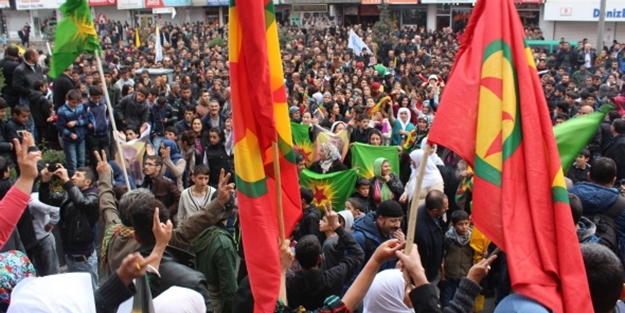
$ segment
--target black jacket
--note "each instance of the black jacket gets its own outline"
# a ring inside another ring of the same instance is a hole
[[[205,155],[207,160],[207,164],[209,167],[211,173],[215,173],[215,175],[209,175],[209,185],[216,188],[218,184],[219,180],[219,174],[222,168],[224,170],[226,175],[229,173],[233,174],[233,162],[232,157],[228,155],[223,144],[224,143],[220,143],[216,145],[207,144],[204,148]],[[229,182],[233,182],[234,175],[232,175]]]
[[[326,298],[331,295],[340,295],[343,287],[349,277],[355,274],[363,261],[364,255],[363,251],[350,233],[340,227],[335,230],[339,237],[338,244],[345,247],[346,254],[342,259],[338,265],[324,271],[318,269],[300,270],[292,277],[286,279],[286,286],[288,303],[290,307],[296,307],[303,306],[307,309],[315,309],[323,306]]]
[[[150,288],[153,292],[152,296],[156,297],[171,287],[176,286],[188,288],[200,293],[204,299],[207,308],[207,312],[212,312],[212,307],[209,300],[209,296],[205,277],[201,272],[194,270],[192,261],[195,256],[186,251],[171,246],[167,246],[164,253],[158,270],[161,276],[159,286],[154,285],[155,280],[150,281]],[[149,256],[153,249],[153,246],[143,246],[138,251],[145,257]]]
[[[29,99],[30,108],[32,117],[36,126],[40,128],[46,127],[50,125],[46,120],[51,116],[51,104],[42,92],[35,90],[31,95]]]
[[[66,101],[66,96],[69,91],[75,89],[75,84],[71,77],[65,74],[62,74],[54,80],[53,85],[53,96],[54,110],[57,111]]]
[[[404,191],[404,186],[401,181],[399,177],[394,173],[390,173],[391,180],[386,183],[391,191],[393,195],[393,200],[398,201]],[[375,198],[375,190],[377,182],[377,178],[374,177],[370,179],[370,189],[368,198],[369,206],[369,210],[376,210],[377,204]]]
[[[467,278],[462,278],[453,299],[448,306],[441,310],[437,293],[437,287],[430,284],[423,285],[411,291],[409,296],[414,308],[415,313],[458,313],[471,312],[475,303],[476,298],[481,290],[479,285]]]
[[[428,281],[432,281],[437,275],[439,273],[443,258],[444,246],[444,233],[440,225],[444,222],[439,218],[439,225],[437,225],[434,219],[430,217],[424,204],[418,208],[418,214],[415,235],[422,264],[425,270]]]
[[[146,100],[140,103],[136,103],[135,98],[135,94],[131,94],[123,98],[115,109],[116,117],[117,121],[123,121],[122,125],[124,126],[123,129],[133,128],[134,129],[140,129],[141,125],[148,122],[149,114],[149,109]]]
[[[5,86],[2,90],[2,96],[7,102],[10,107],[14,107],[17,103],[17,95],[15,91],[12,87],[13,77],[13,73],[16,67],[20,64],[17,58],[6,57],[0,61],[0,67],[4,75],[5,81]]]
[[[8,131],[7,125],[4,120],[0,120],[0,156],[7,158],[11,158],[11,152],[12,154],[11,146],[12,142],[9,136]]]
[[[616,162],[617,168],[617,180],[625,179],[625,134],[620,134],[611,139],[603,151],[603,156],[611,158]]]
[[[34,66],[34,70],[30,66],[23,62],[16,67],[13,73],[13,77],[12,86],[16,93],[16,96],[23,98],[27,100],[34,91],[34,85],[35,81],[39,80],[43,80],[44,76],[43,76],[41,68],[36,63]]]
[[[60,220],[58,224],[60,231],[65,254],[70,255],[90,255],[94,250],[94,242],[93,229],[99,218],[98,191],[96,188],[89,188],[81,190],[70,181],[63,183],[64,193],[57,193],[50,191],[50,182],[40,184],[39,200],[48,205],[60,207]],[[85,234],[84,236],[77,238],[72,234]]]
[[[13,139],[17,139],[21,142],[22,138],[18,133],[18,131],[22,131],[31,129],[26,125],[25,124],[21,124],[12,119],[10,119],[7,124],[6,131],[6,138],[9,143],[13,143]],[[17,158],[15,152],[15,150],[11,150],[10,155],[15,165],[16,163],[17,165]]]

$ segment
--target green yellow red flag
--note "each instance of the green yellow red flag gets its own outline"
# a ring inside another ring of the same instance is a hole
[[[358,168],[359,175],[368,179],[369,179],[375,176],[373,166],[376,159],[382,157],[388,160],[391,168],[391,172],[395,173],[399,175],[399,156],[397,147],[393,146],[376,146],[355,142],[351,148],[352,158],[352,168]]]
[[[333,209],[338,211],[343,210],[345,206],[345,202],[351,195],[354,191],[355,185],[358,178],[358,172],[353,169],[326,174],[319,174],[306,169],[299,175],[301,187],[310,188],[313,192],[313,204],[319,208],[331,201]]]
[[[280,263],[278,251],[278,241],[279,235],[273,155],[272,144],[278,142],[281,185],[285,231],[288,237],[301,215],[301,201],[287,104],[273,2],[269,0],[231,0],[229,12],[229,54],[233,111],[235,169],[241,229],[247,267],[255,305],[254,312],[272,313],[275,309],[280,288]]]
[[[306,163],[307,168],[312,164],[313,160],[313,143],[310,139],[310,126],[291,122],[291,129],[293,136],[293,141],[295,150],[305,156]]]
[[[427,141],[447,147],[460,155],[474,170],[472,221],[485,235],[506,252],[513,290],[535,300],[555,312],[593,312],[587,280],[568,201],[561,165],[547,105],[531,52],[524,40],[524,30],[513,0],[479,0],[474,8],[429,136]],[[458,99],[462,99],[462,105],[458,105]]]
[[[367,110],[367,114],[371,117],[376,113],[380,111],[385,107],[387,103],[391,102],[392,99],[388,96],[383,96],[385,97],[380,98],[378,102],[372,107],[371,107]]]
[[[50,71],[50,77],[55,78],[59,76],[84,52],[92,54],[100,51],[100,45],[89,6],[86,0],[67,0],[60,8],[64,18],[58,23],[55,34],[55,40],[51,62]]]

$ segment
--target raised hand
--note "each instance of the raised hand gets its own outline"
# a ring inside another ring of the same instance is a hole
[[[230,199],[230,194],[234,193],[235,187],[235,183],[228,183],[231,176],[231,173],[225,174],[225,169],[221,169],[219,178],[218,189],[218,193],[217,200],[224,206]]]
[[[329,201],[327,207],[324,203],[323,208],[325,212],[325,215],[328,225],[334,230],[341,226],[339,221],[338,214],[334,211],[332,209],[332,205]]]
[[[372,259],[379,264],[381,264],[388,260],[396,259],[396,252],[404,248],[406,242],[401,243],[396,239],[391,239],[384,242],[378,246],[373,255],[371,259]]]
[[[171,220],[167,220],[165,224],[161,222],[159,216],[159,208],[155,208],[153,219],[153,224],[152,231],[154,235],[156,241],[156,245],[159,245],[163,247],[167,245],[171,238],[173,229],[173,225]]]
[[[94,154],[97,161],[96,171],[99,173],[111,173],[111,168],[108,163],[107,160],[107,156],[104,150],[102,150],[100,155],[97,151],[94,151]]]
[[[37,163],[41,160],[41,152],[36,148],[34,140],[31,133],[23,130],[22,137],[22,142],[20,143],[18,139],[13,139],[13,144],[17,158],[18,164],[22,177],[35,180],[38,175]]]

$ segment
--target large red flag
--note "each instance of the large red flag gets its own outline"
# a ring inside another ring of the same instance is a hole
[[[523,27],[512,0],[478,0],[474,9],[429,137],[427,141],[445,146],[456,152],[474,168],[475,175],[473,193],[473,222],[485,235],[506,252],[513,290],[536,300],[556,312],[593,312],[584,266],[572,218],[559,157],[546,102],[530,50],[525,44]]]
[[[301,215],[301,201],[285,92],[273,3],[271,0],[231,0],[229,15],[229,57],[231,73],[234,136],[235,140],[234,150],[236,178],[240,217],[246,263],[255,304],[254,312],[274,313],[280,287],[280,263],[278,251],[278,240],[279,236],[272,143],[277,141],[280,153],[280,168],[285,230],[288,237]]]

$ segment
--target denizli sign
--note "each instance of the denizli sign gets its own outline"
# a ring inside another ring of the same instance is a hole
[[[617,19],[621,19],[625,20],[625,7],[619,10],[613,8],[610,12],[606,10],[605,15],[606,19],[610,18]],[[595,18],[599,18],[600,14],[600,9],[596,7],[593,11],[593,17]]]
[[[549,21],[598,21],[600,16],[600,10],[598,5],[598,1],[574,2],[556,2],[548,1],[545,3],[544,14],[544,20]],[[625,7],[622,0],[607,0],[605,19],[609,22],[614,22],[625,21]]]

